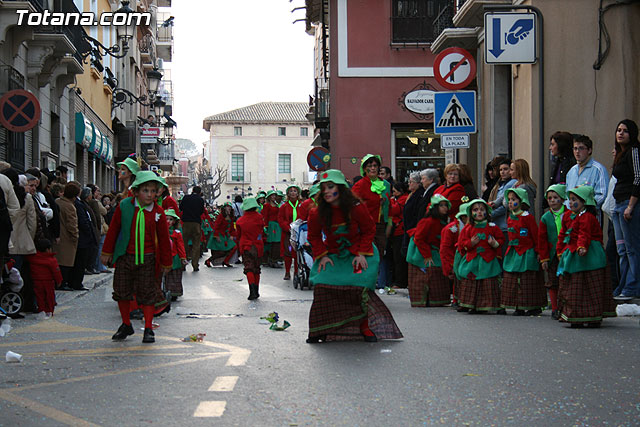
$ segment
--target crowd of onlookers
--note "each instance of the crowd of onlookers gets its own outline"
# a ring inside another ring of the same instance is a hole
[[[99,253],[120,195],[102,193],[100,188],[93,184],[83,185],[76,181],[67,181],[67,169],[62,165],[54,171],[33,167],[21,173],[5,162],[0,162],[0,186],[2,193],[0,202],[6,204],[6,214],[10,222],[3,218],[6,227],[2,232],[8,231],[4,236],[11,237],[0,244],[0,254],[4,260],[12,259],[12,266],[19,270],[24,282],[22,293],[24,298],[23,311],[30,312],[36,310],[37,284],[35,290],[32,275],[38,275],[36,254],[49,253],[56,258],[61,274],[58,290],[87,290],[83,285],[84,276],[111,272],[100,261]]]

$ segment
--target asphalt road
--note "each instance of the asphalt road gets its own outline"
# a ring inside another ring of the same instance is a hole
[[[0,340],[0,354],[9,350],[23,354],[23,363],[0,363],[0,426],[118,425],[122,426],[157,425],[346,425],[350,426],[407,425],[638,425],[640,421],[640,382],[637,378],[640,328],[637,318],[606,319],[601,329],[573,329],[551,320],[549,311],[536,318],[458,313],[449,308],[411,309],[406,293],[382,296],[406,338],[396,341],[306,344],[308,312],[313,291],[293,289],[291,282],[282,281],[283,270],[263,269],[260,300],[247,302],[248,288],[240,267],[207,269],[204,265],[198,273],[184,273],[185,296],[174,303],[171,313],[157,318],[156,344],[142,344],[142,322],[134,321],[135,335],[120,343],[109,339],[121,322],[116,305],[111,299],[110,278],[103,275],[90,292],[60,294],[60,304],[53,319],[39,321],[32,315],[13,321],[13,330]],[[293,325],[285,331],[273,331],[259,318],[275,310]],[[180,341],[192,333],[207,333],[202,343]]]

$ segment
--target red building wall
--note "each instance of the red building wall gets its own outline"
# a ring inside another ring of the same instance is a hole
[[[330,41],[330,93],[331,107],[330,116],[331,130],[330,149],[332,153],[332,167],[341,169],[350,178],[359,174],[359,160],[367,153],[382,154],[384,165],[392,166],[391,125],[421,126],[433,122],[417,119],[411,112],[403,110],[400,100],[402,96],[424,82],[433,86],[434,90],[442,90],[433,77],[340,77],[338,70],[339,37],[338,32],[338,0],[331,0]],[[391,0],[347,0],[348,67],[432,67],[435,57],[428,48],[392,48],[391,43]],[[352,157],[358,157],[358,163],[354,165],[350,162]]]

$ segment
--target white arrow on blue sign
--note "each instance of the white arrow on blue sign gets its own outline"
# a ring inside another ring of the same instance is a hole
[[[536,15],[531,13],[496,12],[494,13],[485,13],[485,63],[499,64],[535,63],[537,55],[536,48]]]
[[[454,92],[436,92],[434,95],[434,132],[437,134],[463,134],[476,133],[476,91],[456,91]]]

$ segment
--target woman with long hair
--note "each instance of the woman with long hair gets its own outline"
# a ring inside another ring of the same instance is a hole
[[[308,343],[337,340],[363,340],[374,343],[378,339],[394,339],[403,337],[389,310],[375,292],[376,281],[380,259],[377,248],[373,244],[376,226],[365,205],[358,200],[349,189],[344,175],[338,170],[329,170],[321,173],[318,207],[310,212],[308,223],[308,239],[311,245],[315,262],[310,271],[310,281],[314,286],[314,300],[310,310]]]
[[[573,152],[573,137],[571,133],[563,131],[557,131],[551,135],[550,140],[549,150],[555,161],[551,172],[550,181],[550,185],[557,184],[566,184],[566,177],[568,172],[576,162]]]
[[[613,175],[617,180],[613,193],[616,202],[613,214],[613,221],[618,252],[620,260],[620,282],[614,294],[618,300],[629,300],[640,295],[640,208],[638,201],[640,194],[640,143],[638,139],[638,126],[634,121],[626,119],[619,122],[616,128],[615,137],[616,154],[613,167]]]
[[[528,162],[523,159],[516,159],[511,163],[510,170],[511,178],[516,180],[515,184],[512,188],[522,188],[526,190],[530,202],[529,207],[529,213],[535,217],[535,199],[537,186],[530,176],[530,170]],[[505,207],[508,207],[508,199],[505,197],[503,202]]]
[[[465,195],[471,200],[475,199],[479,197],[476,188],[475,188],[471,171],[468,165],[461,163],[457,164],[459,173],[459,182],[463,187],[465,191]]]

